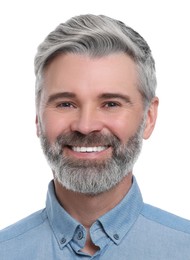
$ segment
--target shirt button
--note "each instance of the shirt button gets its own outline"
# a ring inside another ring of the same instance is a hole
[[[63,244],[66,242],[66,238],[62,237],[64,238],[61,238],[60,243]]]
[[[84,237],[83,231],[79,231],[77,235],[77,239],[80,240]]]
[[[114,239],[119,240],[119,235],[117,234],[115,234],[113,235]]]

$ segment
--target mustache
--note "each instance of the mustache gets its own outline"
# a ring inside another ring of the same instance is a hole
[[[85,135],[79,132],[71,132],[71,133],[59,135],[57,138],[56,143],[61,146],[105,146],[109,146],[118,147],[120,144],[121,143],[119,139],[115,135],[111,134],[104,134],[96,132],[93,132],[87,135]]]

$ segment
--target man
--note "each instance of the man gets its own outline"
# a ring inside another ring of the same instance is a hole
[[[53,172],[54,180],[50,182],[47,197],[46,208],[3,230],[0,234],[0,255],[2,260],[49,259],[114,259],[147,260],[151,259],[173,260],[177,259],[184,260],[190,259],[190,222],[143,203],[140,191],[132,171],[141,149],[143,139],[149,138],[154,128],[157,115],[158,99],[155,95],[156,81],[154,61],[149,47],[143,38],[136,32],[122,23],[108,17],[91,15],[82,15],[71,19],[65,23],[58,26],[45,40],[39,47],[35,60],[36,86],[36,120],[37,134],[40,139],[43,151]]]

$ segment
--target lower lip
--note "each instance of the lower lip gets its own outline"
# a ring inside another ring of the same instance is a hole
[[[78,152],[74,151],[68,147],[64,147],[64,151],[65,155],[71,156],[79,159],[103,159],[110,156],[112,151],[111,147],[109,147],[106,149],[102,151],[98,152]]]

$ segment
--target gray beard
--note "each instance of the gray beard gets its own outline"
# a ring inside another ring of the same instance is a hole
[[[107,191],[116,186],[125,177],[132,172],[133,167],[140,153],[143,140],[142,136],[144,128],[144,122],[142,122],[134,136],[132,136],[124,146],[117,137],[113,135],[103,135],[100,133],[95,132],[88,135],[84,135],[78,132],[71,132],[73,133],[58,136],[54,144],[51,145],[46,137],[41,130],[40,140],[43,151],[50,166],[54,173],[54,175],[58,182],[65,188],[74,192],[82,193],[87,195],[94,196]],[[107,159],[97,160],[75,159],[64,155],[64,146],[86,146],[93,147],[91,146],[111,146],[112,150],[112,156]]]

